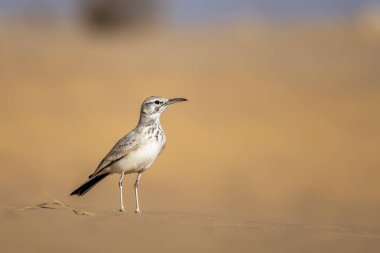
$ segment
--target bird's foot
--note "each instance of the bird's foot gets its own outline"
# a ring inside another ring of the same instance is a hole
[[[136,214],[140,214],[141,213],[140,209],[136,209],[135,212]]]
[[[125,209],[123,207],[118,210],[121,212],[125,212]]]

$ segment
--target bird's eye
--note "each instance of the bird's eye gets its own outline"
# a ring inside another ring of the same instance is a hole
[[[155,104],[159,104],[161,103],[157,100],[156,99]]]

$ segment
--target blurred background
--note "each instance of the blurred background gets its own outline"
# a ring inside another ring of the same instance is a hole
[[[380,225],[380,159],[380,3],[375,0],[302,0],[277,1],[273,0],[193,0],[142,0],[138,1],[106,0],[87,1],[83,0],[0,0],[0,163],[2,170],[0,177],[0,204],[20,205],[37,203],[44,199],[40,186],[58,199],[71,205],[100,210],[118,209],[118,176],[109,177],[82,198],[68,197],[69,193],[85,180],[116,141],[137,124],[141,102],[148,96],[185,97],[190,101],[168,108],[161,120],[168,139],[166,149],[153,166],[141,178],[141,207],[146,212],[204,213],[269,222],[310,223],[328,223],[379,229]],[[133,176],[127,179],[127,210],[133,210]]]

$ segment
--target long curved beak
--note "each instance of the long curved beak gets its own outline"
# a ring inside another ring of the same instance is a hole
[[[169,99],[167,103],[166,103],[167,105],[174,104],[174,103],[188,101],[186,98],[171,98],[173,99]]]

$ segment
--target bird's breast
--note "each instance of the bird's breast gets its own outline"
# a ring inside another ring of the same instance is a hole
[[[114,165],[113,171],[120,173],[122,172],[127,173],[141,172],[145,170],[152,165],[152,164],[161,152],[166,142],[166,138],[164,134],[161,139],[161,137],[157,140],[156,136],[141,142],[135,150],[119,161]]]

